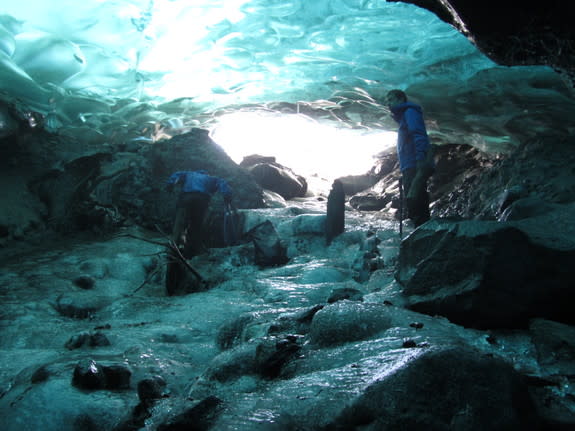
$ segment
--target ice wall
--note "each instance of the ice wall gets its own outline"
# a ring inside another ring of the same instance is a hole
[[[207,0],[190,2],[182,0],[102,1],[101,0],[16,1],[3,5],[4,14],[0,19],[0,89],[45,112],[57,108],[62,98],[72,95],[100,99],[111,105],[121,98],[150,99],[160,101],[189,97],[207,109],[234,104],[270,101],[290,101],[327,99],[337,92],[359,87],[378,93],[394,87],[404,87],[441,75],[442,79],[465,80],[479,70],[493,65],[462,36],[429,12],[414,6],[375,0]],[[76,111],[91,109],[83,106]]]
[[[444,142],[465,142],[481,146],[513,143],[535,122],[555,122],[567,131],[574,104],[549,71],[519,71],[486,73],[498,68],[462,35],[428,11],[412,5],[381,0],[257,0],[28,0],[4,2],[0,19],[0,100],[44,114],[47,129],[88,128],[99,133],[118,136],[118,130],[134,130],[148,139],[153,130],[160,137],[167,129],[203,125],[219,112],[250,104],[278,111],[314,111],[353,127],[395,128],[395,124],[379,112],[378,99],[391,88],[402,88],[424,105],[432,133]],[[543,106],[554,106],[553,112],[541,113]],[[516,94],[527,94],[516,101]]]

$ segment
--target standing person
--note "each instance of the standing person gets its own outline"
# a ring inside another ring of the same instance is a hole
[[[386,99],[386,103],[390,110],[395,121],[399,124],[397,146],[397,152],[402,178],[403,193],[406,197],[408,217],[413,221],[416,228],[430,219],[429,202],[429,196],[427,190],[427,182],[435,168],[432,148],[427,133],[421,106],[407,100],[407,96],[403,91],[395,89],[388,92]]]
[[[167,190],[172,190],[176,184],[180,186],[172,237],[174,242],[179,248],[183,246],[185,258],[199,254],[203,250],[202,237],[202,228],[204,220],[212,195],[218,192],[222,193],[226,205],[231,202],[232,192],[228,183],[222,179],[208,175],[206,171],[179,171],[172,174],[167,181]]]

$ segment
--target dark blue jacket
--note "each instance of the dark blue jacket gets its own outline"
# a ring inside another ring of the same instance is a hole
[[[399,125],[397,145],[397,151],[401,171],[407,169],[416,167],[416,161],[424,160],[428,151],[430,144],[425,125],[421,106],[408,101],[391,107],[391,111],[394,119]]]
[[[179,171],[172,174],[167,181],[168,184],[182,184],[181,192],[197,192],[206,194],[210,196],[219,191],[226,197],[231,197],[232,193],[231,188],[225,180],[208,175],[203,171]]]

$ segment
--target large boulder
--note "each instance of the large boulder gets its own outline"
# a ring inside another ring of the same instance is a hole
[[[262,190],[248,172],[236,164],[210,137],[205,129],[193,129],[188,133],[154,143],[143,141],[97,144],[87,141],[77,141],[67,135],[50,135],[37,132],[28,134],[19,141],[4,141],[6,156],[1,162],[4,174],[0,180],[0,185],[11,191],[0,198],[0,242],[5,243],[13,239],[28,238],[33,231],[48,227],[64,232],[88,230],[106,233],[126,225],[135,224],[154,230],[158,227],[169,233],[175,209],[176,196],[165,191],[164,186],[170,174],[179,170],[207,170],[210,174],[227,180],[233,189],[235,205],[240,208],[259,208],[264,206]],[[215,197],[208,220],[212,231],[221,233],[223,222],[223,204],[220,197]],[[210,236],[208,244],[220,244],[222,240]],[[44,150],[48,143],[54,151]]]
[[[250,238],[254,246],[254,263],[259,266],[264,267],[282,265],[288,262],[289,258],[287,257],[286,248],[277,233],[276,229],[270,221],[267,220],[253,228],[244,235]]]
[[[226,154],[224,150],[211,139],[207,130],[199,129],[192,129],[189,133],[176,136],[172,139],[155,143],[146,156],[150,165],[152,178],[156,187],[164,184],[170,174],[176,171],[191,170],[205,170],[211,175],[225,179],[233,189],[235,205],[241,208],[259,208],[263,206],[262,190],[255,182],[246,170],[240,167]]]
[[[536,349],[539,364],[543,372],[548,375],[567,375],[571,376],[575,375],[575,327],[543,319],[534,319],[530,325],[530,331],[534,345]]]
[[[387,306],[378,304],[370,304],[352,301],[338,301],[326,306],[315,314],[312,323],[310,333],[310,340],[317,345],[326,346],[331,346],[347,342],[366,339],[374,335],[387,329],[391,326],[391,319],[386,311]]]
[[[360,211],[378,211],[386,207],[386,206],[391,200],[391,196],[388,194],[379,194],[371,192],[367,192],[359,194],[353,196],[349,201],[350,206]]]
[[[537,384],[531,385],[530,391],[533,397],[540,415],[549,425],[549,429],[575,429],[575,412],[569,399],[573,397],[573,390],[568,388],[575,372],[575,327],[543,319],[533,319],[529,329],[537,355],[537,361],[543,377],[534,381]]]
[[[352,175],[340,177],[337,179],[341,184],[343,188],[345,195],[353,195],[369,188],[375,185],[378,181],[378,177],[373,174],[369,173],[362,175]]]
[[[494,220],[500,218],[511,220],[536,215],[537,200],[544,202],[546,206],[554,204],[565,204],[575,201],[575,178],[570,171],[575,162],[575,153],[573,149],[575,141],[572,137],[540,136],[527,140],[506,156],[480,152],[472,147],[440,145],[436,158],[436,171],[430,183],[430,191],[434,216],[449,217],[477,218]]]
[[[575,248],[572,244],[555,240],[556,233],[548,223],[548,232],[543,232],[540,227],[544,219],[531,224],[519,222],[463,221],[432,220],[412,233],[401,245],[396,279],[403,287],[403,292],[408,298],[409,308],[427,314],[445,316],[453,322],[469,327],[482,328],[507,328],[526,327],[530,318],[540,317],[573,324],[575,320],[570,304],[570,299],[575,291],[573,262],[575,258]]]
[[[490,430],[539,430],[532,401],[528,394],[527,387],[518,373],[508,364],[503,361],[468,348],[449,347],[429,349],[413,349],[413,357],[395,367],[387,367],[339,416],[327,429],[332,430],[435,430],[471,431]]]
[[[304,177],[293,172],[291,169],[280,164],[275,161],[275,157],[269,157],[254,155],[244,158],[240,165],[248,170],[253,176],[258,184],[263,188],[279,194],[285,199],[291,199],[297,197],[303,197],[307,192],[307,182]]]

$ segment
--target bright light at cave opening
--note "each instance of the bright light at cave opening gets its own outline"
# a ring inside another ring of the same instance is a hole
[[[322,124],[302,115],[288,114],[283,115],[257,112],[239,112],[222,116],[212,131],[212,137],[236,163],[240,163],[245,156],[256,154],[264,156],[274,156],[277,162],[292,169],[296,173],[307,177],[314,176],[324,179],[331,184],[334,179],[342,176],[364,174],[375,164],[375,155],[396,144],[396,132],[354,130],[337,128]]]

